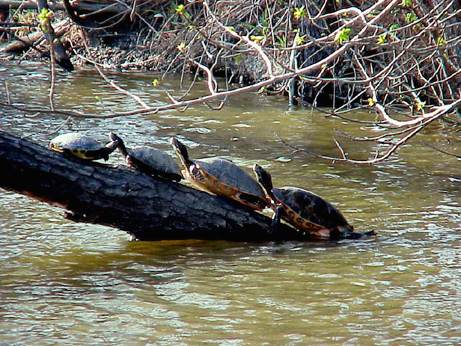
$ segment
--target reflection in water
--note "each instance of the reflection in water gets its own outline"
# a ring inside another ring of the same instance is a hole
[[[327,154],[336,154],[331,136],[337,127],[358,134],[354,126],[304,110],[286,112],[284,100],[252,95],[235,100],[221,112],[213,112],[206,108],[190,109],[184,113],[172,112],[146,117],[131,117],[101,121],[75,120],[62,130],[83,130],[103,136],[112,130],[125,137],[130,146],[150,143],[171,152],[167,139],[173,134],[185,139],[193,157],[220,155],[248,168],[256,162],[270,167],[276,185],[295,185],[310,189],[336,204],[358,230],[376,229],[380,235],[378,239],[360,242],[343,241],[338,244],[289,242],[260,244],[196,241],[129,242],[126,234],[106,227],[66,222],[60,210],[5,191],[0,194],[0,301],[0,343],[78,344],[149,343],[173,345],[205,343],[222,344],[460,344],[461,306],[461,243],[460,182],[451,177],[459,176],[459,160],[420,149],[416,143],[404,148],[390,163],[372,167],[333,165],[292,151],[275,139],[274,132],[298,146]],[[116,94],[91,74],[81,71],[75,74],[60,75],[57,104],[88,111],[125,110],[136,106],[134,102]],[[0,77],[16,80],[9,87],[16,97],[46,104],[47,71],[26,65],[0,70]],[[45,116],[31,118],[8,112],[1,115],[0,128],[28,135],[45,144],[64,119]],[[134,75],[130,77],[114,75],[121,85],[139,93],[145,101],[160,102],[166,98],[161,90],[151,90],[150,76]],[[345,142],[348,152],[365,157],[370,148],[360,144]],[[179,94],[177,81],[161,84],[164,89]],[[109,161],[119,165],[122,159],[117,152]]]

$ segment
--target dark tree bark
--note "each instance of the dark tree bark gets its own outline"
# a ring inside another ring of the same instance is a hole
[[[182,184],[155,179],[133,170],[124,167],[118,167],[97,163],[89,163],[53,152],[40,145],[4,132],[0,132],[0,187],[17,192],[62,208],[67,210],[66,216],[74,221],[99,224],[112,226],[130,233],[141,240],[184,239],[222,239],[238,241],[309,240],[309,237],[284,224],[275,234],[270,232],[270,218],[224,199],[193,189]],[[356,233],[352,238],[359,238],[362,234]]]

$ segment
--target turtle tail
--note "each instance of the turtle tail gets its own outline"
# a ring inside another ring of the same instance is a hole
[[[343,234],[342,235],[339,239],[354,239],[352,240],[361,239],[368,239],[376,236],[377,234],[373,229],[372,231],[362,232],[356,232],[354,231]]]
[[[344,226],[338,226],[331,230],[331,237],[329,237],[333,240],[348,239],[365,239],[370,238],[377,235],[375,231],[374,230],[365,232],[358,232],[354,231],[354,226],[348,224]]]
[[[194,163],[190,160],[188,152],[187,147],[176,138],[172,137],[170,140],[170,142],[175,150],[176,153],[179,158],[184,166],[188,168],[189,167]]]

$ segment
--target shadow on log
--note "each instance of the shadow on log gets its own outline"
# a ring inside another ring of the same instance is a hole
[[[40,145],[0,130],[0,187],[17,192],[62,208],[67,210],[66,217],[77,222],[92,223],[111,226],[126,231],[140,240],[193,239],[218,239],[238,241],[264,241],[309,240],[309,237],[284,224],[277,233],[270,233],[270,218],[222,198],[173,182],[157,180],[128,168],[95,163],[88,163],[53,152]],[[356,233],[352,238],[357,238],[361,235]]]

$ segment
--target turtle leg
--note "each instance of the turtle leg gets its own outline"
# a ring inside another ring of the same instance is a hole
[[[65,149],[60,150],[62,151],[60,152],[66,156],[71,157],[75,157],[73,158],[77,157],[72,153],[72,151],[68,149],[63,148]]]
[[[244,204],[252,208],[252,209],[263,210],[267,205],[266,201],[259,197],[246,193],[240,193],[238,194],[237,195],[238,199]]]
[[[192,164],[189,168],[189,170],[190,174],[197,183],[201,184],[205,183],[205,179],[199,168],[194,164]]]
[[[182,176],[178,174],[172,173],[160,172],[158,172],[154,174],[154,176],[163,180],[169,181],[173,181],[178,182],[182,179]]]
[[[71,151],[73,150],[66,149],[62,149],[62,153],[66,156],[70,158],[76,158],[81,160],[85,160],[85,157],[82,155],[81,155],[79,150]]]
[[[172,181],[179,182],[182,178],[182,176],[178,174],[172,173],[162,173],[163,178]]]
[[[274,213],[272,220],[271,227],[271,232],[277,232],[279,229],[280,222],[283,211],[283,207],[280,205],[278,205],[275,210]]]
[[[99,158],[103,158],[106,162],[108,159],[110,154],[118,147],[120,142],[116,139],[117,140],[112,140],[112,141],[105,145],[105,147],[101,149],[94,155],[96,159]]]

